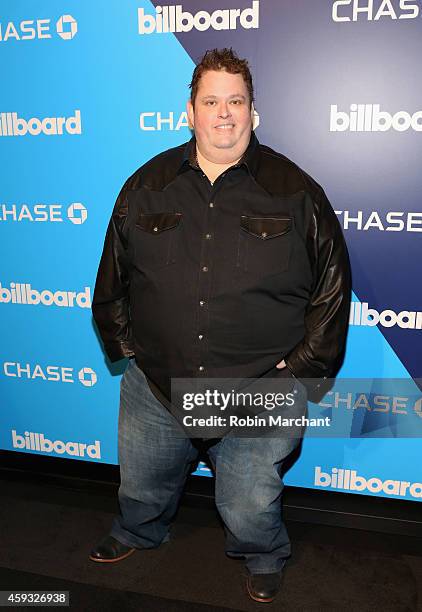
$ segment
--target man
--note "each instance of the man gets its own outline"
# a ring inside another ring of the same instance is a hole
[[[298,378],[308,378],[308,388],[319,387],[321,379],[333,376],[341,363],[345,343],[350,299],[350,276],[347,252],[338,221],[321,187],[292,161],[259,143],[253,132],[253,83],[246,60],[240,60],[230,48],[206,52],[193,74],[187,114],[195,135],[188,143],[154,157],[131,176],[120,191],[108,228],[93,297],[93,314],[110,360],[131,358],[122,379],[119,422],[120,502],[121,514],[115,519],[111,532],[91,552],[90,559],[99,562],[117,562],[138,549],[156,547],[169,539],[169,527],[197,450],[190,439],[179,435],[177,422],[171,411],[171,378],[258,378],[269,375],[286,379],[304,405],[307,393]],[[248,593],[254,601],[271,602],[278,592],[282,570],[290,551],[290,542],[281,515],[280,502],[283,485],[280,475],[283,462],[300,441],[296,439],[226,437],[215,441],[208,450],[216,476],[216,504],[225,525],[227,556],[246,559]]]

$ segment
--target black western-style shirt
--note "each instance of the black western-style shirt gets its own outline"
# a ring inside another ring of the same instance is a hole
[[[287,373],[298,377],[317,378],[333,376],[341,361],[347,328],[350,297],[350,273],[347,252],[339,222],[321,187],[295,164],[282,155],[260,144],[253,132],[249,145],[241,160],[220,175],[212,184],[197,164],[195,138],[152,159],[134,173],[126,182],[117,199],[107,231],[93,298],[93,314],[110,360],[134,356],[156,396],[165,403],[170,400],[171,378],[257,378],[271,371],[284,375],[274,366],[284,358],[288,364]]]

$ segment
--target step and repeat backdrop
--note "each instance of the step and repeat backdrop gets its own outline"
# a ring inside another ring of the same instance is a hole
[[[346,356],[338,384],[312,410],[347,424],[336,438],[305,437],[300,457],[284,477],[288,485],[422,501],[421,437],[422,417],[421,299],[422,181],[422,87],[419,59],[422,55],[422,1],[401,0],[190,0],[168,6],[143,0],[40,1],[3,0],[0,9],[0,58],[1,66],[0,133],[1,176],[0,189],[0,325],[0,449],[116,464],[119,382],[126,363],[109,364],[103,353],[90,310],[96,274],[107,224],[119,189],[127,177],[152,156],[191,138],[185,108],[193,66],[207,49],[230,46],[250,61],[256,86],[257,134],[259,140],[288,156],[323,185],[342,226],[351,257],[354,289]],[[200,464],[196,474],[210,476],[207,466]]]

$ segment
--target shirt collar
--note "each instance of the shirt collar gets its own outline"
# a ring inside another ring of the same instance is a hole
[[[238,163],[232,166],[234,168],[245,167],[251,176],[255,177],[258,169],[260,151],[259,146],[259,142],[254,132],[252,131],[248,147],[241,158]],[[184,150],[182,162],[178,170],[178,174],[183,172],[190,168],[199,169],[196,159],[196,140],[194,135],[189,142],[188,140]]]

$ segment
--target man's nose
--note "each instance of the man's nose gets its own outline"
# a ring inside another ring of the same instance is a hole
[[[218,116],[222,118],[227,118],[229,115],[230,117],[230,109],[227,103],[222,103],[219,105],[218,112]]]

